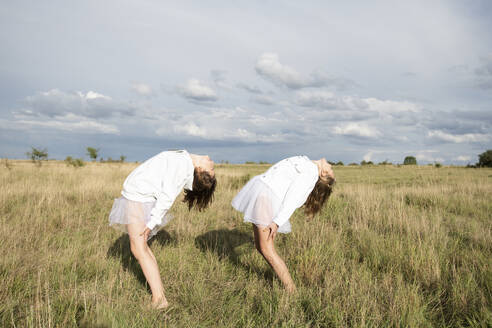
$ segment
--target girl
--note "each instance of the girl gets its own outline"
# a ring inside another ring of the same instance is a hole
[[[163,309],[168,306],[156,260],[147,243],[171,218],[166,213],[184,187],[184,201],[190,210],[193,206],[200,211],[206,208],[212,200],[216,184],[214,169],[214,162],[207,156],[191,154],[184,150],[178,151],[165,151],[149,159],[134,169],[126,179],[123,185],[122,197],[115,199],[109,218],[109,225],[129,233],[131,251],[139,263],[152,292],[152,305],[158,309]]]
[[[232,207],[244,214],[244,221],[253,223],[254,238],[256,248],[274,270],[288,291],[292,293],[296,289],[293,281],[284,262],[276,252],[274,246],[274,242],[277,232],[288,233],[292,230],[289,219],[295,210],[304,204],[307,217],[311,218],[319,211],[331,193],[335,180],[331,165],[323,158],[314,162],[305,156],[297,156],[285,159],[275,164],[263,174],[253,177],[240,191],[232,201]]]

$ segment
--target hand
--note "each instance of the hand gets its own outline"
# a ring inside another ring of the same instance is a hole
[[[148,228],[147,228],[139,235],[142,236],[143,236],[145,241],[147,241],[150,233],[152,231]]]
[[[278,228],[278,225],[276,223],[272,222],[265,228],[269,230],[269,235],[267,239],[268,242],[270,239],[274,240],[276,236]]]

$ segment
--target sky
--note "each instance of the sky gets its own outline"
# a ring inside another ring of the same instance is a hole
[[[462,165],[478,162],[477,155],[492,147],[492,2],[488,1],[213,1],[112,1],[29,1],[19,0],[0,3],[0,158],[24,158],[31,147],[47,149],[50,158],[63,159],[67,156],[87,158],[86,147],[98,148],[102,158],[126,156],[129,161],[142,161],[164,150],[185,149],[192,153],[207,154],[216,162],[275,161],[302,153],[313,159],[324,157],[331,161],[348,163],[365,161],[402,163],[405,156],[415,156],[420,164],[435,163]]]

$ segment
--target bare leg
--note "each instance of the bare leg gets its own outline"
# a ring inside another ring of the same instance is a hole
[[[295,285],[291,277],[287,267],[281,257],[277,253],[274,247],[274,239],[268,239],[269,233],[267,229],[259,227],[253,224],[253,228],[256,248],[269,264],[271,266],[282,282],[285,288],[289,292],[294,292],[296,289]]]
[[[130,245],[132,253],[138,261],[141,267],[145,277],[152,291],[152,302],[153,306],[159,309],[166,308],[168,305],[165,295],[156,259],[150,248],[148,246],[147,242],[143,236],[139,235],[147,228],[143,222],[136,222],[134,223],[128,224],[128,231],[130,239]]]

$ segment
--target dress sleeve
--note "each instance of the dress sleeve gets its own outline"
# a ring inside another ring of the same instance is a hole
[[[273,220],[279,227],[286,223],[295,210],[303,205],[307,199],[309,195],[313,189],[318,179],[318,175],[308,170],[298,175],[294,181],[290,185],[285,196],[280,209],[277,215]]]
[[[164,176],[161,182],[161,190],[155,195],[156,199],[155,205],[150,214],[150,220],[147,224],[147,227],[151,230],[157,225],[161,224],[163,218],[172,205],[184,186],[185,181],[182,172],[184,167],[179,163],[169,163]]]

